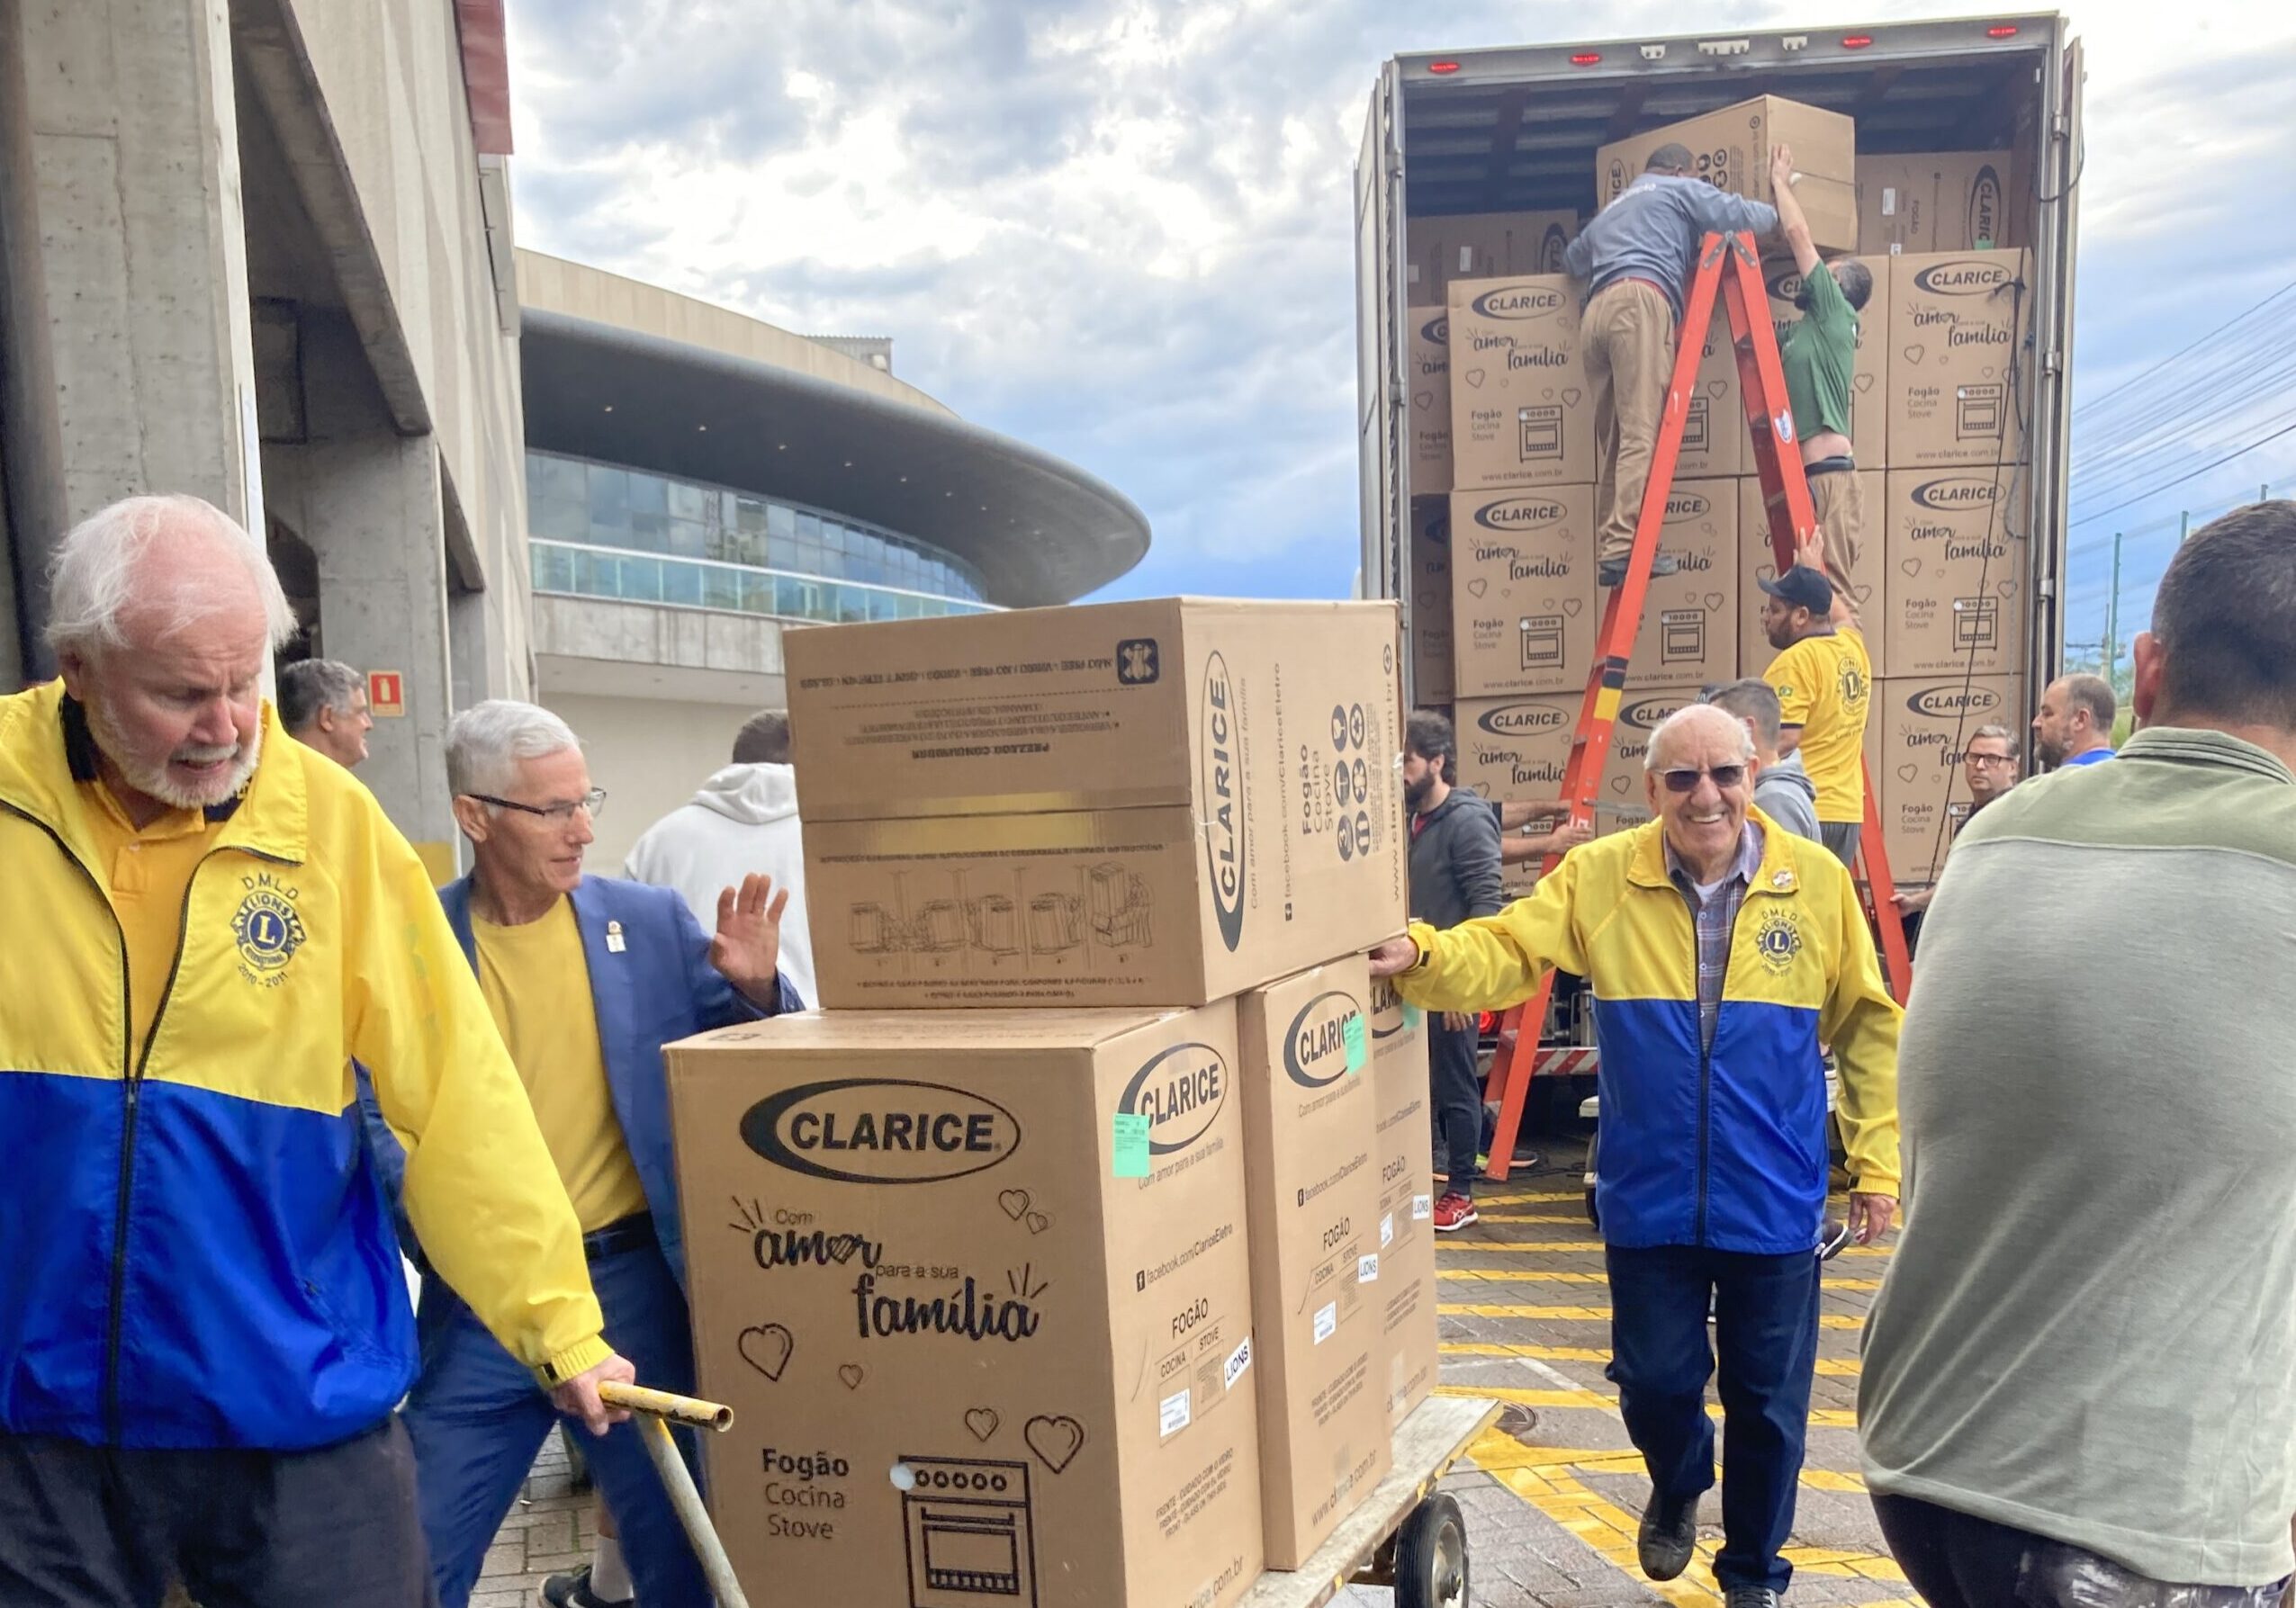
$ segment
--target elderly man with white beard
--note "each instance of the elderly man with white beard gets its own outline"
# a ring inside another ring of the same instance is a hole
[[[63,678],[0,702],[0,1236],[11,1261],[0,1288],[0,1603],[141,1608],[179,1577],[196,1600],[264,1607],[419,1608],[431,1591],[407,1437],[392,1415],[417,1375],[415,1335],[392,1221],[353,1102],[352,1059],[369,1069],[383,1111],[409,1142],[404,1202],[437,1269],[557,1403],[599,1433],[622,1416],[600,1402],[599,1383],[633,1375],[604,1340],[576,1218],[486,1004],[417,857],[365,788],[284,735],[260,691],[266,654],[293,633],[293,617],[263,548],[221,510],[190,497],[136,497],[103,509],[64,537],[53,568],[48,637]]]

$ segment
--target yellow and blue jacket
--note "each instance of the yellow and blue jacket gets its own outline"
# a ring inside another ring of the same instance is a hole
[[[266,707],[262,763],[241,797],[208,812],[220,827],[187,889],[175,966],[141,1055],[134,1054],[123,935],[99,875],[87,796],[96,759],[81,711],[55,683],[0,699],[0,1236],[10,1267],[0,1281],[0,1433],[134,1447],[303,1449],[366,1431],[389,1415],[416,1377],[417,1347],[396,1235],[353,1100],[352,1056],[370,1070],[382,1107],[410,1143],[405,1201],[438,1271],[515,1354],[547,1382],[590,1368],[608,1355],[573,1215],[512,1065],[419,860],[366,791],[337,766],[287,739]]]
[[[1761,860],[1737,918],[1711,1049],[1704,1046],[1697,998],[1695,926],[1686,898],[1669,878],[1660,822],[1574,848],[1530,894],[1498,913],[1439,932],[1419,922],[1409,928],[1422,959],[1395,980],[1401,996],[1426,1010],[1499,1009],[1526,1000],[1550,966],[1587,977],[1596,999],[1602,1127],[1598,1203],[1606,1242],[1624,1248],[1680,1245],[1776,1255],[1814,1248],[1827,1189],[1826,1091],[1820,1043],[1830,1044],[1841,1067],[1840,1114],[1856,1190],[1895,1197],[1899,1179],[1895,1062],[1901,1011],[1886,991],[1850,873],[1828,851],[1749,811],[1765,832]]]

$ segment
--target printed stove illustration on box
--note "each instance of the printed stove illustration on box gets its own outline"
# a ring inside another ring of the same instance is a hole
[[[1563,409],[1558,405],[1541,405],[1518,409],[1518,460],[1525,463],[1560,461],[1564,454]]]
[[[1707,656],[1707,613],[1702,608],[1662,610],[1658,620],[1661,663],[1701,663]]]
[[[1998,649],[2001,642],[1998,599],[1989,597],[1956,597],[1952,604],[1954,628],[1954,651]]]
[[[2006,389],[2002,383],[1967,384],[1957,388],[1955,425],[1958,440],[1992,440],[2003,436]]]
[[[1555,669],[1564,665],[1564,616],[1557,614],[1524,616],[1519,622],[1520,669],[1526,671]]]
[[[1037,1602],[1028,1469],[1026,1464],[979,1459],[911,1457],[901,1460],[911,1479],[903,1497],[905,1539],[909,1559],[910,1608],[974,1608],[1002,1604],[1024,1608]]]

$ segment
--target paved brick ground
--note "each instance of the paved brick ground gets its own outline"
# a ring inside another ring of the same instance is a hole
[[[1447,1481],[1469,1520],[1474,1608],[1601,1608],[1665,1602],[1678,1608],[1714,1608],[1721,1600],[1708,1561],[1720,1539],[1718,1491],[1702,1506],[1700,1559],[1683,1578],[1661,1587],[1643,1580],[1634,1560],[1634,1530],[1649,1489],[1602,1373],[1608,1348],[1608,1298],[1599,1243],[1583,1215],[1578,1146],[1553,1144],[1540,1172],[1483,1188],[1481,1225],[1440,1242],[1444,1388],[1499,1397],[1518,1409],[1519,1433],[1490,1432]],[[1796,1571],[1789,1604],[1915,1608],[1903,1577],[1885,1551],[1859,1476],[1854,1427],[1858,1332],[1887,1261],[1887,1247],[1848,1252],[1827,1267],[1809,1449],[1790,1551]],[[473,1608],[527,1608],[546,1574],[578,1565],[595,1534],[588,1498],[571,1495],[568,1463],[554,1437],[492,1551]],[[1350,1608],[1387,1608],[1390,1592],[1357,1586],[1342,1596]]]

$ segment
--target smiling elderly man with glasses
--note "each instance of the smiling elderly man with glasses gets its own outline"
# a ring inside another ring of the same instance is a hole
[[[1438,931],[1419,921],[1372,953],[1373,976],[1393,976],[1402,999],[1427,1011],[1497,1010],[1524,1001],[1550,966],[1587,977],[1596,996],[1603,1138],[1598,1200],[1613,1303],[1613,1363],[1622,1415],[1653,1483],[1638,1536],[1641,1567],[1655,1581],[1680,1576],[1694,1552],[1698,1498],[1715,1484],[1715,1444],[1703,1392],[1717,1360],[1729,1455],[1721,1503],[1725,1539],[1714,1564],[1731,1608],[1773,1608],[1792,1574],[1781,1553],[1791,1530],[1815,1354],[1821,1284],[1816,1245],[1827,1185],[1826,1087],[1819,1045],[1830,1042],[1841,1067],[1841,1114],[1854,1181],[1850,1221],[1861,1244],[1889,1228],[1898,1184],[1895,1063],[1900,1011],[1886,992],[1849,871],[1826,849],[1778,828],[1750,803],[1758,766],[1742,721],[1700,704],[1675,714],[1654,732],[1644,764],[1652,822],[1572,849],[1531,894],[1494,915]]]
[[[448,728],[446,764],[455,817],[473,852],[473,871],[439,895],[531,1101],[548,1151],[577,1215],[608,1336],[650,1386],[690,1394],[694,1381],[662,1046],[698,1032],[802,1007],[778,969],[779,922],[788,895],[758,875],[721,894],[715,937],[707,935],[675,891],[583,875],[584,856],[606,795],[592,784],[577,737],[558,716],[532,705],[495,699],[458,714]],[[417,1316],[424,1366],[403,1415],[415,1451],[420,1511],[443,1608],[464,1608],[491,1541],[558,1415],[448,1287],[426,1278]],[[590,1448],[588,1460],[621,1532],[638,1597],[651,1608],[707,1608],[707,1586],[633,1424],[621,1424]],[[396,1149],[386,1131],[375,1135],[379,1153]]]

